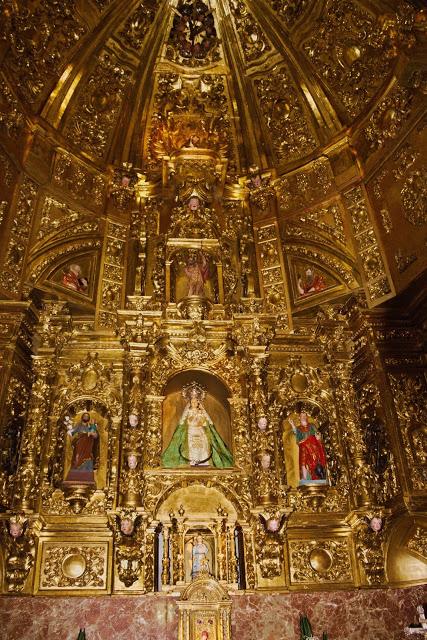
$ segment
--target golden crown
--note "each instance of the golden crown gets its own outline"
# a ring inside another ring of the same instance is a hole
[[[196,397],[199,401],[203,401],[206,395],[206,391],[201,385],[194,381],[186,385],[182,389],[182,395],[189,403],[192,398]]]

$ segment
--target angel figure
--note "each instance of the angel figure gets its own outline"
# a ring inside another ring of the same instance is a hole
[[[259,516],[261,522],[266,532],[273,534],[281,534],[283,528],[286,521],[286,514],[274,513],[276,514],[270,514],[265,517],[261,514]]]
[[[143,516],[133,511],[123,510],[118,514],[110,517],[110,525],[113,529],[116,546],[116,560],[117,572],[120,580],[124,583],[126,587],[130,587],[138,578],[142,569],[143,555],[142,551],[143,547],[144,529],[142,525]]]
[[[259,550],[257,554],[257,559],[262,577],[267,578],[272,578],[281,574],[282,560],[283,537],[282,535],[286,520],[286,514],[277,513],[266,514],[265,518],[261,513],[257,522],[257,530],[260,542]]]
[[[174,468],[189,465],[194,467],[199,466],[211,466],[219,468],[233,467],[233,456],[216,429],[212,420],[203,405],[203,401],[206,395],[205,391],[197,382],[193,382],[183,388],[182,393],[187,403],[169,444],[162,455],[163,467]]]
[[[356,550],[357,556],[363,567],[368,584],[377,584],[381,583],[384,577],[384,556],[385,534],[387,523],[381,513],[372,513],[367,515],[359,520],[356,532]]]
[[[20,592],[24,589],[25,582],[34,563],[35,551],[35,541],[34,536],[31,532],[27,519],[23,514],[11,515],[8,523],[4,522],[4,528],[2,532],[2,545],[5,549],[5,575],[7,586],[9,592]]]

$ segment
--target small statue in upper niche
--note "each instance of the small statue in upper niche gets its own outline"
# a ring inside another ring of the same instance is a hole
[[[79,292],[85,292],[88,287],[88,281],[82,274],[82,270],[80,265],[76,264],[71,264],[64,272],[62,278],[62,284],[66,287],[72,290]]]
[[[191,252],[185,267],[185,273],[187,278],[188,288],[187,296],[204,296],[204,288],[205,284],[209,278],[209,263],[206,254],[202,251]]]
[[[326,288],[326,283],[324,277],[320,274],[318,274],[308,267],[305,272],[305,276],[298,274],[297,283],[298,292],[301,296],[305,296],[311,294],[320,292]]]
[[[192,569],[191,574],[193,578],[202,573],[209,573],[210,570],[208,554],[209,553],[209,549],[202,535],[200,533],[194,537],[192,545]]]

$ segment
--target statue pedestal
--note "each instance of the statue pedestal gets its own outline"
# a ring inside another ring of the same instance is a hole
[[[80,513],[88,501],[92,492],[97,488],[94,482],[79,482],[79,483],[67,480],[62,483],[65,499],[70,505],[74,513]]]
[[[213,306],[212,302],[207,298],[203,296],[190,296],[178,301],[177,307],[183,319],[198,320],[207,319]]]

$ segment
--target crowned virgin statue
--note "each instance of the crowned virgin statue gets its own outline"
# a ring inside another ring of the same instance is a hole
[[[206,393],[204,389],[194,381],[183,388],[182,393],[187,403],[169,444],[162,455],[163,467],[172,468],[183,466],[212,466],[218,468],[233,467],[233,457],[227,446],[221,438],[203,404]]]

